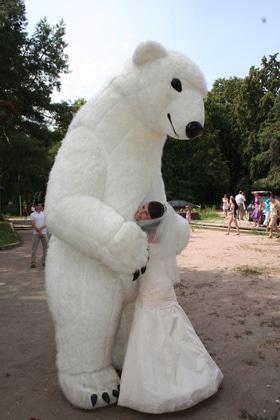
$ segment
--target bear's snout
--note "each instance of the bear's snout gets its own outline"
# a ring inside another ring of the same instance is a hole
[[[197,121],[193,121],[189,123],[188,123],[186,127],[186,134],[189,139],[192,139],[202,135],[203,133],[203,129],[202,125],[198,122]]]

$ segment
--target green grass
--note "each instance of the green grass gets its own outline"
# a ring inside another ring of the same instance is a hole
[[[0,222],[0,246],[9,245],[19,241],[19,235],[16,233],[18,232],[13,231],[9,223],[5,222]]]
[[[201,220],[216,219],[220,219],[221,217],[221,216],[214,206],[212,207],[208,207],[204,209],[199,210],[200,218]]]
[[[267,271],[268,270],[264,267],[257,267],[245,265],[243,266],[239,266],[235,267],[235,271],[239,272],[243,275],[245,276],[256,275],[260,275]]]

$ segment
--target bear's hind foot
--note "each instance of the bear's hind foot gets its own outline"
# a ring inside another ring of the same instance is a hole
[[[65,396],[74,406],[88,410],[103,407],[110,405],[116,404],[119,396],[119,384],[120,380],[114,368],[110,366],[111,367],[104,368],[98,371],[91,373],[72,374],[59,372],[59,381],[63,392]]]
[[[113,389],[111,393],[105,392],[104,392],[100,395],[96,394],[92,394],[91,397],[92,408],[95,408],[102,407],[105,405],[115,404],[117,401],[119,396],[119,392],[120,386],[118,385],[116,389]],[[100,402],[100,399],[104,400],[103,401]],[[104,401],[105,401],[106,404],[104,404]]]

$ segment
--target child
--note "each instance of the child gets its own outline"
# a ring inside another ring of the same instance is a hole
[[[186,219],[190,226],[192,231],[194,231],[193,227],[191,223],[191,209],[188,205],[187,207],[186,205],[185,210],[186,216],[185,214]]]
[[[176,256],[176,247],[178,234],[175,221],[176,215],[172,207],[167,204],[159,203],[158,211],[154,212],[154,204],[147,203],[136,212],[136,218],[139,225],[148,232],[150,247],[150,257],[145,274],[140,278],[138,295],[121,378],[120,394],[118,404],[124,406],[147,413],[163,413],[186,409],[209,397],[217,391],[223,376],[219,368],[210,356],[195,332],[187,316],[177,301],[173,285],[177,275]]]
[[[229,200],[227,196],[227,194],[224,194],[223,198],[222,199],[222,210],[223,208],[224,217],[227,217],[230,205],[229,204]]]

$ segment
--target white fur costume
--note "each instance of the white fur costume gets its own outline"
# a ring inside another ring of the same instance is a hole
[[[147,264],[147,239],[145,234],[134,222],[134,214],[142,200],[149,195],[155,200],[166,200],[161,173],[161,159],[163,146],[167,135],[184,139],[191,136],[186,128],[190,122],[204,123],[204,113],[203,98],[206,92],[205,82],[199,69],[187,58],[178,53],[167,51],[157,42],[146,42],[138,46],[131,60],[119,75],[112,80],[96,98],[83,106],[73,120],[57,156],[49,179],[46,201],[47,224],[52,234],[49,246],[46,269],[46,285],[49,305],[55,323],[57,350],[57,363],[60,384],[65,395],[73,405],[87,409],[99,407],[117,402],[119,378],[114,367],[121,369],[130,323],[138,282],[132,280],[134,272]],[[179,226],[178,253],[186,246],[188,239],[187,225],[182,217],[178,215],[177,220]]]

